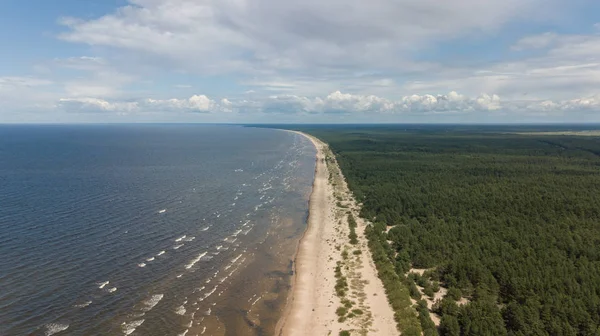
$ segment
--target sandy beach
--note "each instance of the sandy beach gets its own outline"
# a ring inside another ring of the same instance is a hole
[[[392,309],[387,301],[383,285],[379,279],[364,236],[365,222],[358,217],[359,209],[347,186],[334,158],[327,145],[312,136],[299,132],[294,132],[309,138],[317,149],[315,177],[309,207],[308,227],[300,241],[296,254],[294,266],[295,274],[285,310],[277,326],[277,335],[337,335],[344,330],[353,335],[398,335]],[[358,244],[350,244],[348,219],[349,214],[353,215],[357,222]],[[341,283],[345,285],[346,290],[341,294],[335,287]]]

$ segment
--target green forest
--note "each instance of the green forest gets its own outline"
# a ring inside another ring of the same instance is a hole
[[[376,263],[384,258],[396,274],[387,278],[405,285],[415,300],[421,298],[413,283],[418,282],[429,292],[438,291],[441,284],[449,293],[433,307],[441,316],[440,329],[434,328],[422,300],[415,307],[421,321],[421,330],[428,335],[600,335],[600,137],[561,135],[542,128],[547,134],[535,133],[540,129],[530,128],[396,125],[392,126],[314,126],[292,127],[316,136],[330,145],[357,200],[363,203],[361,216],[374,223],[367,231]],[[405,277],[410,268],[430,269],[423,277]],[[467,303],[457,304],[464,297]]]

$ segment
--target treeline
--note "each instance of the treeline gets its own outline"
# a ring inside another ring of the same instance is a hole
[[[363,205],[362,216],[375,223],[369,234],[375,258],[386,258],[391,264],[398,282],[406,281],[405,274],[411,268],[433,268],[428,277],[434,282],[438,281],[452,293],[434,307],[442,316],[440,333],[444,335],[600,335],[600,138],[592,137],[500,133],[502,129],[493,129],[499,133],[458,130],[451,127],[407,130],[399,127],[349,127],[302,129],[329,143],[354,194]],[[469,300],[467,304],[458,306],[456,294]],[[380,276],[392,279],[387,267]],[[422,307],[417,306],[420,315],[424,315]],[[393,226],[387,235],[383,229]]]

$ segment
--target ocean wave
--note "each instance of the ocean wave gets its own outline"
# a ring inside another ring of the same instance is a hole
[[[166,253],[164,250],[163,250],[159,252],[156,256],[160,256]]]
[[[186,269],[190,269],[191,268],[207,254],[207,252],[202,252],[204,253],[201,253],[195,258],[188,263],[185,267]]]
[[[252,302],[251,306],[254,306],[262,297],[263,296],[259,296],[257,299]]]
[[[197,237],[192,236],[190,237],[184,238],[183,241],[188,242],[194,241],[193,240]]]
[[[211,227],[209,226],[206,227],[201,230],[202,231],[206,231]]]
[[[206,293],[202,298],[198,299],[198,303],[199,302],[203,301],[212,295],[217,289],[219,285],[216,285],[211,291]]]
[[[140,263],[139,262],[138,266],[143,268],[144,267],[146,266],[146,263],[142,263],[144,262]]]
[[[84,308],[88,306],[93,302],[91,301],[86,301],[86,302],[79,304],[72,305],[74,306],[72,307],[79,308]]]
[[[189,329],[186,329],[184,332],[179,334],[178,336],[186,336],[187,332],[188,334]]]
[[[66,330],[69,328],[69,324],[59,323],[50,323],[46,325],[45,326],[45,333],[43,333],[47,336],[53,335]]]
[[[184,235],[180,237],[176,239],[175,238],[175,242],[179,242],[186,238],[187,236],[188,235]]]
[[[233,259],[231,261],[232,264],[238,261],[243,255],[243,253],[239,255]]]
[[[146,320],[142,319],[141,320],[137,320],[129,322],[123,322],[122,325],[122,330],[125,335],[129,335],[135,331],[137,327],[141,326],[144,322]]]
[[[185,245],[183,244],[178,244],[180,245],[176,245],[172,248],[175,250],[176,250],[182,247],[183,246]]]
[[[147,312],[151,310],[161,301],[164,296],[164,294],[157,294],[153,295],[147,300],[141,303],[145,306],[141,309],[145,312]]]
[[[168,209],[161,209],[163,210],[159,210],[158,213],[161,214],[165,213],[167,210]]]
[[[99,287],[97,288],[102,289],[104,288],[104,287],[110,283],[110,281],[106,281],[98,283]]]
[[[146,261],[149,262],[156,260],[155,259],[155,257],[149,257],[151,258],[147,258]]]
[[[108,290],[109,293],[113,293],[114,292],[118,290],[116,289],[118,288],[114,287],[109,289]]]
[[[177,307],[175,311],[175,313],[182,316],[185,315],[186,311],[186,309],[184,305],[180,305],[182,306]]]

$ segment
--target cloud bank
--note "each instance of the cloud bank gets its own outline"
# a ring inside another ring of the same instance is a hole
[[[146,99],[130,102],[109,101],[95,98],[83,98],[61,99],[58,105],[66,111],[82,111],[124,114],[137,113],[166,113],[177,112],[222,114],[223,113],[232,113],[253,114],[251,113],[308,115],[315,114],[368,114],[373,116],[382,115],[414,115],[461,114],[476,113],[484,116],[489,113],[500,113],[524,111],[534,111],[538,113],[558,114],[570,111],[594,111],[600,108],[600,95],[563,101],[511,101],[503,102],[498,95],[483,94],[476,97],[467,97],[454,91],[444,95],[411,95],[392,100],[372,95],[356,95],[337,91],[323,97],[310,97],[291,95],[275,95],[260,99],[231,99],[223,98],[219,100],[212,99],[205,95],[194,95],[186,99],[170,99],[164,100]]]

